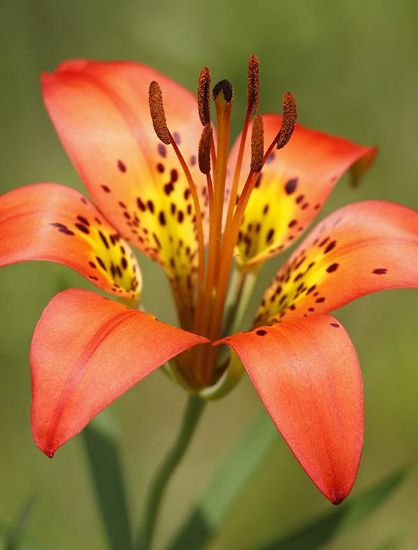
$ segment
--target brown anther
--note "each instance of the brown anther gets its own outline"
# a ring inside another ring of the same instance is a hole
[[[233,89],[231,83],[227,80],[220,80],[215,86],[213,90],[213,97],[215,101],[216,101],[220,93],[222,92],[223,97],[227,103],[231,103],[233,99]]]
[[[293,133],[295,126],[297,118],[297,106],[296,101],[292,93],[288,92],[283,95],[283,115],[281,127],[278,135],[276,145],[277,149],[283,148],[289,141]]]
[[[209,68],[204,67],[199,74],[197,90],[197,95],[198,109],[200,120],[203,126],[204,126],[210,123],[210,86],[211,76]]]
[[[149,105],[153,126],[157,136],[161,141],[167,145],[171,144],[171,137],[167,125],[163,102],[162,92],[159,85],[156,81],[152,81],[149,88]]]
[[[256,115],[253,120],[252,128],[251,143],[251,172],[257,173],[261,171],[263,166],[264,146],[264,130],[262,117],[260,115]]]
[[[251,55],[248,61],[247,88],[247,108],[248,112],[252,115],[256,114],[258,109],[259,93],[259,61],[257,55]]]
[[[199,144],[198,157],[199,167],[200,171],[204,174],[209,174],[211,170],[211,145],[212,135],[213,131],[210,122],[204,126],[201,136]]]

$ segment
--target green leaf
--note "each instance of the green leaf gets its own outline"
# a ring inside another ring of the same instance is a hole
[[[1,545],[4,550],[45,550],[46,547],[39,543],[26,533],[29,517],[35,500],[34,497],[30,497],[24,504],[11,525],[9,525],[3,522],[0,522],[0,539]]]
[[[34,496],[28,498],[17,515],[11,526],[6,534],[5,539],[5,550],[16,550],[20,547],[20,543],[23,538],[34,502]]]
[[[254,423],[234,447],[209,484],[200,503],[192,512],[176,536],[173,543],[169,546],[169,550],[182,550],[189,548],[196,550],[203,548],[218,531],[227,513],[245,484],[266,456],[271,447],[273,442],[278,436],[276,428],[263,410]]]
[[[16,549],[21,550],[51,550],[50,548],[38,542],[29,535],[24,534],[19,541],[17,546],[13,547]],[[10,546],[8,546],[8,534],[10,531],[11,527],[4,523],[0,521],[0,547],[4,550],[10,549]]]
[[[132,548],[131,530],[129,518],[126,492],[118,450],[118,442],[117,431],[112,423],[109,411],[105,411],[88,425],[83,432],[84,439],[97,501],[108,539],[109,547],[115,550],[124,549],[128,550]]]
[[[350,499],[338,508],[294,532],[262,547],[258,550],[299,550],[306,547],[312,550],[321,548],[332,539],[344,531],[350,529],[363,520],[379,507],[394,491],[406,474],[406,468],[401,468],[393,472],[366,490],[358,496]]]
[[[390,537],[383,542],[376,546],[374,550],[398,550],[403,542],[403,538],[402,534],[398,534],[391,537]]]

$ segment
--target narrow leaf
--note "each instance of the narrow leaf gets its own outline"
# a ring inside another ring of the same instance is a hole
[[[203,548],[218,531],[225,517],[241,490],[266,456],[278,434],[273,424],[264,411],[262,411],[250,428],[234,447],[209,484],[199,505],[193,510],[180,530],[168,550],[183,550],[188,547],[196,550]]]
[[[0,547],[5,550],[50,550],[48,547],[38,542],[30,535],[25,532],[24,526],[28,524],[24,516],[27,518],[27,513],[29,510],[28,506],[29,500],[19,513],[16,522],[10,525],[4,522],[0,521]]]
[[[83,432],[85,445],[97,502],[102,518],[108,539],[109,547],[115,550],[124,549],[128,550],[132,548],[130,523],[129,518],[126,492],[118,450],[116,430],[111,424],[110,413],[105,411],[85,428]]]
[[[405,476],[407,468],[400,468],[385,477],[364,491],[358,496],[350,499],[340,507],[314,521],[308,525],[286,536],[259,548],[259,550],[299,550],[303,548],[309,548],[313,550],[321,548],[335,537],[344,531],[352,528],[371,514],[390,496]]]
[[[19,541],[18,546],[15,546],[15,549],[22,550],[52,550],[49,546],[45,546],[34,539],[29,535],[24,534]],[[0,522],[0,548],[5,549],[11,548],[7,546],[7,532],[11,529],[8,525]]]

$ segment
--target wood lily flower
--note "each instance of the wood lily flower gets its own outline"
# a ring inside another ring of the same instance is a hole
[[[126,62],[68,61],[42,79],[45,104],[63,144],[96,206],[75,190],[53,183],[40,183],[9,192],[0,199],[0,261],[2,265],[28,260],[48,260],[66,264],[88,278],[94,285],[120,299],[119,303],[86,290],[67,290],[52,298],[35,328],[30,355],[33,388],[32,425],[35,442],[49,457],[111,402],[163,363],[169,375],[187,389],[209,399],[228,391],[240,377],[243,364],[272,419],[303,468],[326,497],[337,504],[351,491],[357,472],[363,440],[363,400],[361,376],[356,352],[344,328],[329,312],[365,294],[391,288],[418,286],[418,214],[405,207],[382,201],[368,201],[344,207],[319,223],[290,257],[266,291],[251,331],[227,335],[246,285],[263,262],[291,246],[314,219],[337,181],[348,170],[357,179],[373,160],[375,150],[296,125],[296,103],[291,93],[284,96],[283,115],[258,116],[258,60],[254,55],[249,60],[247,106],[242,132],[229,155],[230,119],[234,93],[228,80],[221,81],[211,90],[209,69],[200,72],[197,99],[193,94],[147,66]],[[141,274],[131,246],[162,265],[172,287],[181,328],[172,327],[137,309],[141,287]],[[239,284],[230,290],[230,276],[235,264]],[[226,344],[234,351],[225,359],[217,344]],[[216,111],[216,133],[212,124],[210,103],[213,98]]]

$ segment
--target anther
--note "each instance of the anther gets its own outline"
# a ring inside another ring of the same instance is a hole
[[[210,85],[211,77],[209,68],[204,67],[199,74],[197,90],[197,95],[198,109],[200,120],[203,126],[204,126],[210,123]]]
[[[211,147],[212,133],[213,131],[210,122],[204,126],[201,136],[199,144],[198,157],[199,167],[200,171],[204,174],[209,174],[211,170]]]
[[[283,113],[282,124],[277,138],[276,145],[277,149],[283,148],[289,141],[293,133],[295,126],[297,118],[297,106],[296,101],[293,95],[289,91],[283,95]]]
[[[222,92],[223,97],[227,103],[231,103],[233,99],[233,89],[231,83],[227,80],[220,80],[215,86],[213,90],[213,97],[215,101],[217,100],[220,93]]]
[[[155,132],[158,137],[163,143],[167,145],[171,144],[171,140],[170,133],[168,129],[166,119],[163,102],[162,92],[160,86],[156,81],[152,81],[149,88],[149,104],[152,121]]]
[[[262,117],[259,115],[255,115],[252,126],[251,145],[251,172],[256,173],[260,172],[263,166],[264,144],[264,130]]]
[[[250,115],[255,115],[258,109],[259,89],[259,61],[256,55],[251,55],[248,61],[247,88],[247,110]]]

